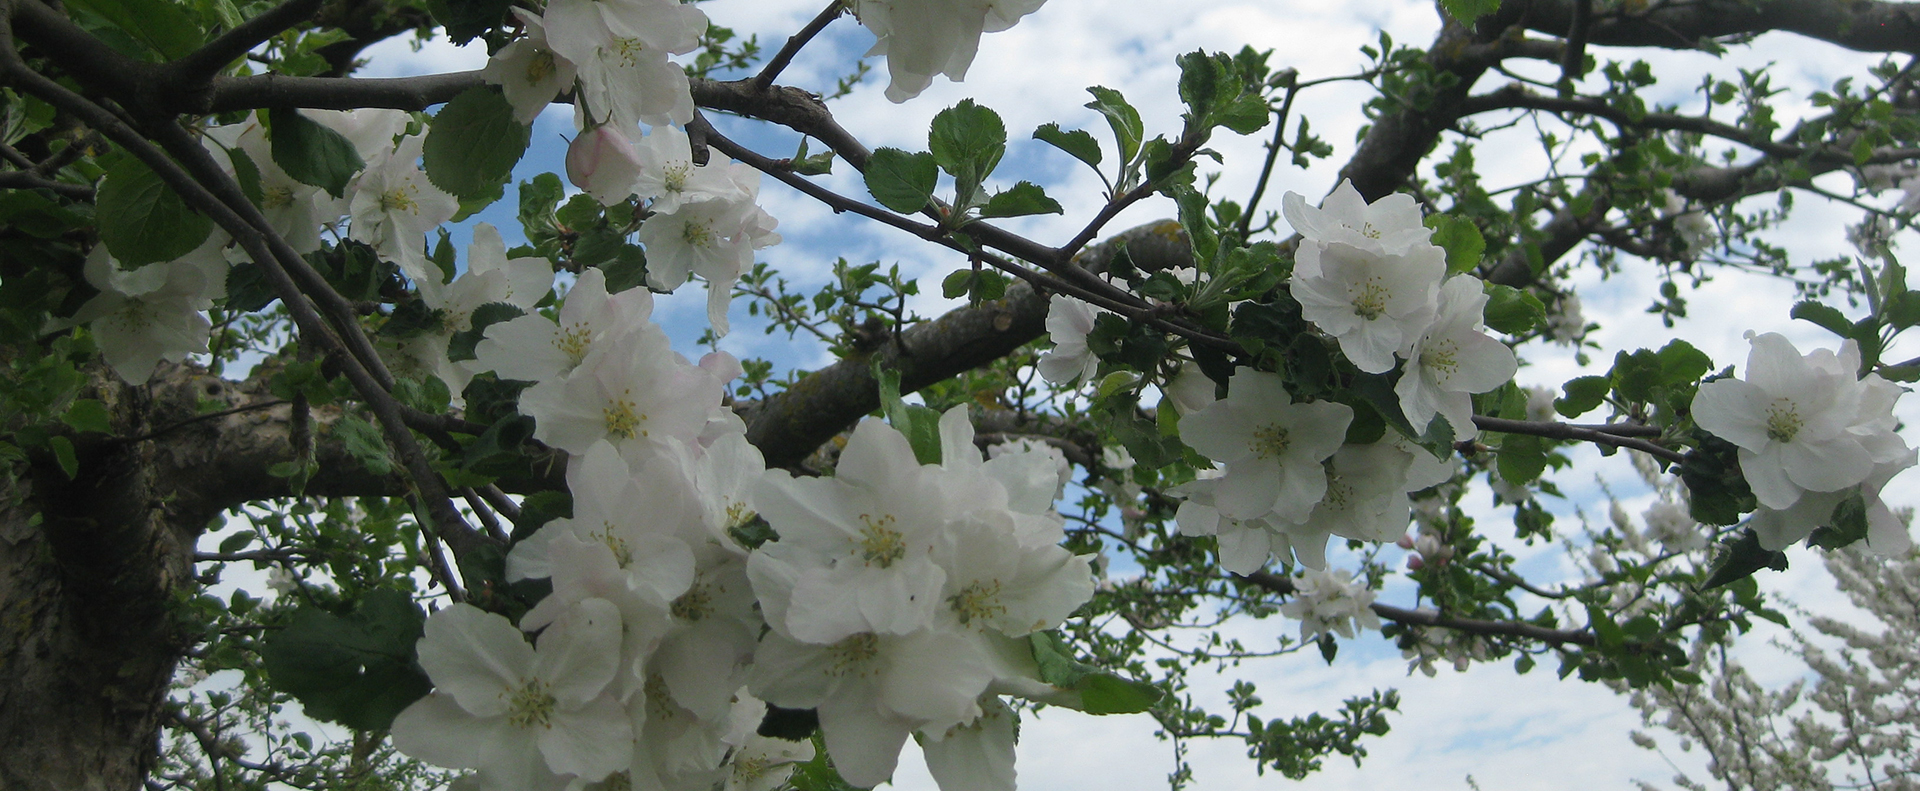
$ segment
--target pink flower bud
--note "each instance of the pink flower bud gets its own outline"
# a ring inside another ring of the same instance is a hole
[[[573,140],[566,156],[566,171],[571,182],[604,205],[612,205],[623,201],[634,192],[634,186],[641,171],[641,162],[636,148],[628,138],[613,126],[601,125],[584,131]]]

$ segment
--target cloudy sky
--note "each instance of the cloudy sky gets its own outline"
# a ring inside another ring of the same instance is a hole
[[[832,107],[841,122],[869,145],[924,149],[929,118],[962,98],[973,97],[1005,118],[1012,142],[998,181],[1036,180],[1067,208],[1065,215],[1008,223],[1040,241],[1058,244],[1100,208],[1099,181],[1075,160],[1027,137],[1036,126],[1052,121],[1108,138],[1101,120],[1083,105],[1092,84],[1118,88],[1142,111],[1150,134],[1177,132],[1176,54],[1196,50],[1272,49],[1272,66],[1296,68],[1308,79],[1355,73],[1368,63],[1360,48],[1381,39],[1424,45],[1439,27],[1431,4],[1404,0],[1336,4],[1285,0],[1194,0],[1177,4],[1116,0],[1054,0],[1011,30],[986,36],[964,84],[939,80],[919,98],[899,106],[885,101],[884,63],[874,61],[875,76]],[[1371,754],[1362,769],[1337,756],[1300,786],[1315,789],[1539,788],[1629,788],[1635,779],[1666,785],[1677,767],[1703,779],[1703,757],[1669,747],[1665,756],[1635,748],[1626,736],[1638,719],[1621,698],[1598,686],[1556,680],[1550,666],[1521,677],[1503,663],[1410,678],[1396,650],[1377,638],[1347,642],[1332,667],[1310,654],[1245,665],[1238,674],[1259,684],[1269,718],[1305,714],[1373,689],[1399,688],[1402,704],[1390,735],[1367,743]],[[1669,331],[1643,314],[1657,284],[1650,268],[1630,269],[1625,277],[1575,276],[1588,316],[1602,323],[1600,369],[1581,369],[1565,349],[1528,347],[1522,382],[1555,386],[1574,375],[1603,372],[1614,350],[1658,346],[1675,334],[1688,338],[1722,365],[1745,363],[1745,330],[1784,331],[1805,349],[1833,343],[1810,325],[1788,322],[1792,291],[1780,283],[1749,277],[1721,276],[1694,294],[1695,316]],[[1019,770],[1024,788],[1155,788],[1173,767],[1172,750],[1146,718],[1094,718],[1054,709],[1024,724]],[[933,283],[964,260],[856,217],[839,215],[769,180],[761,202],[780,222],[786,242],[761,256],[800,286],[822,282],[834,258],[894,264]],[[1864,69],[1873,60],[1819,44],[1769,35],[1718,60],[1698,53],[1643,53],[1665,81],[1648,98],[1697,111],[1699,75],[1771,66],[1774,84],[1797,92]],[[1316,199],[1327,192],[1362,123],[1363,85],[1335,83],[1303,93],[1294,111],[1337,150],[1328,162],[1276,171],[1266,206],[1290,189]],[[1603,483],[1638,513],[1651,497],[1624,463],[1587,453],[1557,480],[1572,496],[1554,506],[1570,529],[1576,508],[1604,519]],[[821,0],[715,0],[702,6],[716,23],[755,35],[770,52],[820,10]],[[843,18],[798,58],[781,82],[823,92],[851,70],[873,37]],[[1774,237],[1801,261],[1852,254],[1841,232],[1847,213],[1803,194],[1795,221]],[[485,53],[432,43],[416,54],[402,41],[377,47],[370,77],[478,68]],[[1287,780],[1257,776],[1241,745],[1191,744],[1197,788],[1268,788]],[[1539,177],[1544,159],[1524,130],[1483,146],[1480,157],[1486,182],[1500,186]],[[734,333],[722,346],[743,356],[762,356],[807,368],[825,360],[819,346],[760,334],[736,304]],[[1224,132],[1213,144],[1225,157],[1215,194],[1245,198],[1256,178],[1263,135],[1243,139]],[[1791,571],[1764,579],[1817,611],[1841,607],[1813,554],[1796,549]],[[573,132],[565,107],[543,115],[520,177],[558,169],[565,138]],[[688,350],[703,315],[702,293],[662,301],[661,316]],[[724,130],[771,156],[789,156],[798,138],[785,130],[721,120]],[[1507,547],[1547,581],[1578,576],[1560,547]],[[1801,671],[1767,647],[1762,634],[1742,651],[1766,683],[1785,683]],[[1113,230],[1172,214],[1166,203],[1148,200],[1112,223]],[[933,788],[910,747],[895,783],[908,790]],[[1475,514],[1496,534],[1509,522],[1481,493],[1472,497]],[[1277,619],[1238,627],[1249,640],[1264,641],[1295,626]],[[866,196],[856,177],[843,167],[825,182],[847,195]],[[482,216],[513,235],[511,199]],[[944,307],[933,293],[915,307],[930,316]],[[1402,588],[1389,590],[1382,600],[1411,605]],[[1790,100],[1781,110],[1790,117],[1810,108]],[[1218,695],[1229,679],[1199,693]]]

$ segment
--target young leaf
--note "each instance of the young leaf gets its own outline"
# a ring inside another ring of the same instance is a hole
[[[475,198],[494,194],[505,183],[527,147],[530,129],[516,120],[513,107],[499,90],[491,86],[475,86],[455,96],[434,117],[423,146],[424,170],[432,183],[458,198]]]
[[[108,169],[96,197],[96,212],[101,240],[121,266],[131,268],[178,258],[192,251],[206,241],[212,229],[211,220],[193,210],[144,163],[132,156],[123,156]]]
[[[1498,284],[1486,284],[1485,289],[1489,296],[1484,312],[1485,323],[1490,328],[1503,333],[1518,335],[1532,330],[1545,322],[1545,309],[1543,304],[1529,292]]]
[[[1447,251],[1448,275],[1470,272],[1479,265],[1486,246],[1485,241],[1477,226],[1466,218],[1434,213],[1426,218],[1425,225],[1435,230],[1431,242]]]
[[[1853,322],[1849,320],[1838,309],[1813,300],[1798,302],[1791,310],[1790,317],[1808,321],[1830,331],[1843,338],[1852,337],[1854,328]]]
[[[1045,194],[1042,188],[1028,181],[1020,181],[1013,188],[994,194],[980,209],[980,217],[985,218],[1012,217],[1039,214],[1062,214],[1064,210],[1060,204]]]
[[[870,194],[886,208],[902,213],[914,213],[924,209],[931,199],[938,182],[938,167],[933,156],[927,153],[912,153],[892,148],[880,148],[873,152],[865,172],[865,180]]]
[[[977,184],[993,170],[1005,153],[1006,135],[1004,123],[993,110],[977,105],[969,98],[935,115],[928,140],[931,153],[942,169],[957,179]]]
[[[343,197],[346,185],[365,164],[358,152],[346,138],[333,130],[309,119],[292,109],[270,109],[268,119],[272,130],[271,157],[290,177],[303,183],[322,188],[335,198]]]
[[[1500,4],[1500,0],[1441,0],[1441,4],[1448,14],[1463,25],[1472,25],[1478,18],[1498,11]]]
[[[1118,91],[1108,88],[1095,86],[1087,89],[1095,98],[1085,106],[1104,115],[1114,134],[1122,163],[1130,163],[1139,151],[1144,137],[1144,126],[1138,111],[1130,105]]]
[[[1033,138],[1047,142],[1097,170],[1102,161],[1103,155],[1093,136],[1084,130],[1062,130],[1058,124],[1050,122],[1037,128],[1033,134]]]

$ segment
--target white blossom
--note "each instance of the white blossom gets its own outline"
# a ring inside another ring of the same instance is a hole
[[[1369,608],[1376,596],[1362,581],[1353,579],[1347,573],[1334,570],[1309,570],[1294,579],[1296,589],[1295,598],[1281,606],[1281,613],[1301,621],[1301,640],[1308,643],[1321,634],[1336,633],[1343,637],[1355,637],[1355,627],[1378,630],[1380,626],[1379,617]]]
[[[1333,402],[1294,403],[1278,375],[1241,368],[1231,377],[1228,397],[1183,418],[1179,424],[1181,440],[1204,455],[1225,465],[1225,474],[1215,492],[1215,506],[1222,515],[1237,519],[1257,519],[1273,513],[1280,522],[1301,522],[1326,493],[1326,472],[1320,464],[1340,448],[1352,416],[1352,408]]]
[[[1290,226],[1308,242],[1322,245],[1336,242],[1384,253],[1401,253],[1417,246],[1425,246],[1432,233],[1424,224],[1419,205],[1410,194],[1395,193],[1368,204],[1349,180],[1343,180],[1318,207],[1309,206],[1302,195],[1289,191],[1282,198],[1283,213]]]
[[[1066,385],[1089,382],[1097,375],[1099,360],[1087,347],[1087,336],[1093,329],[1098,309],[1084,302],[1062,294],[1055,294],[1050,299],[1046,328],[1054,347],[1040,356],[1036,366],[1043,378],[1052,383]]]
[[[1471,394],[1489,392],[1511,381],[1518,366],[1511,349],[1483,332],[1483,312],[1488,299],[1480,279],[1460,274],[1444,282],[1439,293],[1437,318],[1414,343],[1396,390],[1403,413],[1414,427],[1424,429],[1436,414],[1446,419],[1458,439],[1472,439],[1479,433],[1473,419]]]
[[[916,96],[930,85],[934,75],[943,74],[955,81],[962,81],[974,58],[982,33],[1008,29],[1021,18],[1037,10],[1046,0],[855,0],[852,6],[857,17],[878,39],[866,56],[886,55],[890,80],[885,97],[898,104]]]
[[[1399,252],[1384,252],[1337,241],[1300,246],[1290,290],[1302,307],[1302,316],[1338,341],[1342,351],[1362,371],[1381,374],[1393,368],[1395,354],[1404,356],[1434,319],[1440,282],[1446,271],[1445,252],[1436,246],[1420,244]]]
[[[531,124],[554,99],[573,85],[578,71],[573,62],[557,54],[548,43],[545,27],[540,17],[524,8],[509,9],[525,28],[527,36],[512,41],[493,55],[480,73],[487,83],[500,85],[506,98],[514,108],[516,119],[523,124]]]

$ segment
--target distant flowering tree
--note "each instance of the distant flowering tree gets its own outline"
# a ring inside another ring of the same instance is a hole
[[[1765,72],[1704,76],[1698,108],[1647,106],[1652,69],[1588,46],[1709,47],[1778,29],[1865,51],[1911,53],[1915,12],[1897,3],[1601,4],[1570,0],[1443,2],[1440,37],[1426,50],[1381,41],[1361,74],[1308,79],[1253,49],[1178,57],[1179,118],[1147,117],[1117,88],[1088,87],[1100,134],[1050,121],[1029,136],[1095,171],[1104,191],[1077,231],[1045,242],[1009,231],[1003,220],[1067,212],[1046,186],[1003,169],[1011,138],[1000,114],[969,98],[933,115],[924,151],[864,145],[817,93],[778,83],[797,54],[848,14],[871,35],[895,104],[970,72],[983,37],[1048,11],[1039,0],[833,0],[771,56],[714,21],[754,13],[750,0],[696,6],[675,0],[169,2],[165,0],[0,0],[0,625],[0,788],[357,787],[663,790],[872,787],[893,777],[910,739],[944,789],[1014,789],[1019,717],[1038,706],[1152,716],[1168,739],[1241,739],[1259,767],[1297,778],[1387,732],[1394,692],[1354,698],[1334,714],[1271,719],[1250,682],[1233,684],[1228,717],[1191,693],[1190,670],[1315,647],[1327,661],[1367,629],[1393,639],[1417,670],[1510,658],[1523,673],[1541,659],[1656,701],[1685,701],[1732,638],[1771,611],[1753,578],[1797,544],[1899,556],[1912,544],[1883,493],[1917,459],[1894,410],[1920,366],[1888,352],[1920,315],[1891,235],[1914,219],[1920,150],[1914,70],[1891,59],[1806,99],[1819,111],[1782,130]],[[1600,349],[1569,282],[1581,266],[1659,273],[1663,319],[1686,315],[1685,280],[1745,267],[1795,279],[1807,298],[1786,315],[1740,315],[1752,354],[1733,366],[1678,338],[1657,349]],[[1552,479],[1586,444],[1629,453],[1661,500],[1637,526],[1624,511],[1587,534],[1582,580],[1527,580],[1461,498],[1488,487],[1520,540],[1555,539]],[[780,270],[758,259],[783,238],[762,191],[780,189],[955,254],[939,284],[953,310],[932,320],[908,307],[923,285],[877,263]],[[1287,191],[1278,212],[1260,206],[1272,175],[1335,154],[1293,110],[1300,92],[1336,81],[1371,85],[1367,127],[1323,201]],[[1858,261],[1796,262],[1763,240],[1791,205],[1782,190],[1814,191],[1860,209]],[[410,31],[486,46],[483,70],[378,80],[351,76],[365,46]],[[739,301],[755,328],[819,341],[837,360],[813,371],[718,350]],[[1538,129],[1552,172],[1490,189],[1475,162],[1482,139]],[[554,102],[572,106],[564,170],[515,182],[536,118]],[[698,279],[706,290],[701,359],[677,353],[653,301]],[[1217,188],[1218,139],[1273,130],[1245,202]],[[1551,388],[1521,386],[1522,358],[1554,343],[1612,363]],[[804,136],[793,157],[769,157],[709,121],[723,113]],[[1222,635],[1221,623],[1278,616],[1299,622],[1258,647]],[[1806,354],[1773,328],[1801,318],[1840,337]],[[207,594],[250,563],[272,596]],[[1558,78],[1484,88],[1486,74],[1557,64]],[[1380,600],[1400,546],[1415,606]],[[1175,218],[1115,233],[1115,217],[1149,201]],[[319,740],[287,717],[291,704],[349,737]],[[518,223],[472,223],[464,245],[449,228],[490,209]],[[1848,754],[1906,756],[1883,739]]]

